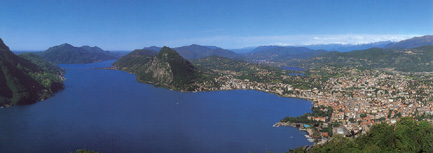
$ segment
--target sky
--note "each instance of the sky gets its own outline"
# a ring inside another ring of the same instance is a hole
[[[229,49],[266,45],[302,45],[335,43],[348,44],[358,44],[388,40],[397,41],[417,36],[433,34],[433,0],[298,0],[154,0],[7,0],[0,0],[0,38],[13,50],[44,50],[52,46],[67,43],[77,46],[87,45],[100,47],[105,50],[131,50],[148,46],[161,46],[178,47],[192,44],[211,45]]]

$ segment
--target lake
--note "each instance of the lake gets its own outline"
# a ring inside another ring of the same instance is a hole
[[[289,67],[281,66],[283,67],[279,67],[285,70],[296,71],[303,71],[305,70],[299,67]],[[294,76],[300,75],[301,76],[305,76],[305,74],[301,73],[289,73],[289,75]]]
[[[279,67],[285,70],[298,71],[304,71],[304,69],[299,67],[293,67],[281,66],[283,67]]]
[[[110,152],[184,152],[188,153],[201,152],[263,152],[267,151],[280,152],[288,151],[289,149],[310,144],[303,135],[306,134],[292,127],[285,127],[273,128],[273,124],[286,116],[298,116],[311,111],[312,104],[308,100],[289,98],[284,98],[271,94],[249,90],[220,91],[212,92],[180,92],[162,88],[156,88],[151,85],[138,83],[133,74],[115,70],[91,69],[110,66],[113,61],[105,61],[100,63],[59,65],[66,69],[65,90],[61,91],[50,98],[32,105],[22,106],[0,109],[0,152],[70,152],[80,148],[95,150],[101,153]]]

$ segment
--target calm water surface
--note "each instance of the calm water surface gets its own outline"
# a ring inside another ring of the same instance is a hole
[[[279,67],[285,70],[298,71],[303,71],[305,70],[299,67],[286,67],[282,66],[284,67]],[[301,73],[289,73],[289,75],[294,76],[298,75],[303,76],[305,76],[305,74]]]
[[[283,67],[279,67],[286,70],[297,71],[304,71],[304,69],[299,67],[293,67],[281,66]]]
[[[273,124],[286,116],[298,116],[310,111],[312,104],[307,100],[288,98],[282,98],[271,94],[255,91],[242,90],[192,93],[188,92],[179,92],[136,82],[134,75],[125,72],[113,70],[91,69],[86,68],[99,68],[108,66],[114,61],[106,61],[102,63],[59,65],[67,69],[65,84],[67,88],[49,99],[32,105],[0,109],[0,152],[70,152],[79,148],[96,150],[102,153],[109,152],[205,152],[263,152],[267,151],[282,152],[310,143],[303,137],[304,133],[290,127],[272,128]]]

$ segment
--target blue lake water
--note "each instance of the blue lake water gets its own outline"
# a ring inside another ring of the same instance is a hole
[[[114,61],[106,61],[92,64],[60,65],[66,69],[66,88],[47,100],[31,105],[0,109],[0,152],[70,152],[79,148],[96,150],[102,153],[109,152],[188,152],[263,152],[267,151],[282,152],[310,143],[303,137],[304,133],[292,127],[272,128],[273,124],[286,116],[298,116],[310,111],[312,104],[306,100],[290,98],[283,98],[267,93],[249,90],[222,91],[193,93],[189,92],[179,92],[161,88],[155,88],[151,85],[138,83],[133,75],[122,71],[84,68],[108,67]]]
[[[298,71],[303,71],[305,70],[299,67],[286,67],[282,66],[284,67],[279,67],[285,70]],[[306,76],[302,73],[289,73],[289,75],[294,76],[298,75],[302,76]]]
[[[298,71],[303,71],[305,70],[299,67],[291,67],[281,66],[283,67],[279,67],[285,70]]]
[[[289,73],[289,75],[294,76],[300,75],[301,76],[305,76],[305,74],[301,73]]]

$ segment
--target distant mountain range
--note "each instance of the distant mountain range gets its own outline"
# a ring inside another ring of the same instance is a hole
[[[360,50],[367,49],[376,47],[381,48],[382,48],[391,43],[393,42],[389,41],[379,41],[381,42],[376,42],[364,44],[323,44],[309,45],[301,46],[307,48],[314,49],[318,50],[318,49],[330,51],[349,52],[347,51]]]
[[[414,48],[424,46],[433,45],[433,35],[424,35],[426,36],[416,37],[409,39],[404,40],[394,43],[390,43],[383,47],[386,48],[409,48],[407,49]]]
[[[190,60],[198,59],[208,57],[215,55],[235,59],[239,59],[246,60],[252,62],[256,62],[260,60],[277,61],[299,59],[304,59],[320,55],[329,51],[333,51],[346,52],[356,50],[363,50],[371,48],[413,48],[428,45],[433,45],[433,35],[427,35],[420,37],[416,37],[398,42],[384,41],[377,42],[364,44],[358,44],[354,45],[350,44],[322,44],[299,46],[266,46],[252,47],[237,49],[233,49],[229,50],[225,49],[215,46],[203,46],[195,44],[180,47],[172,48],[175,50],[184,58]],[[143,48],[143,49],[158,51],[162,48],[161,47],[152,46]]]
[[[191,45],[173,48],[179,54],[184,58],[188,60],[197,59],[211,56],[215,55],[223,57],[232,58],[240,58],[240,55],[232,51],[220,48],[221,47],[211,46],[205,46],[194,44]],[[149,46],[151,47],[145,47],[142,49],[149,50],[157,51],[161,50],[161,47],[153,46]]]
[[[40,53],[39,54],[45,59],[51,62],[58,64],[79,64],[92,63],[106,60],[110,60],[117,59],[116,55],[110,52],[102,50],[101,48],[94,46],[96,47],[85,46],[79,47],[75,47],[69,44],[66,43],[64,44],[52,47]]]
[[[328,52],[324,50],[314,50],[304,47],[295,47],[287,46],[289,47],[277,46],[260,46],[262,47],[258,47],[249,53],[247,54],[243,54],[245,60],[250,62],[269,63],[267,64],[277,63],[281,63],[293,60],[301,59],[305,59],[317,56]]]
[[[424,36],[411,38],[397,42],[387,41],[383,41],[364,44],[319,44],[311,45],[289,46],[265,46],[253,47],[249,47],[238,49],[230,49],[236,53],[238,53],[242,54],[254,52],[261,49],[265,49],[271,47],[303,47],[315,50],[322,50],[331,51],[346,52],[356,50],[362,50],[372,48],[413,48],[430,45],[433,45],[433,35],[426,35]]]
[[[239,57],[240,56],[232,51],[213,46],[202,46],[194,44],[193,45],[174,48],[180,55],[186,59],[190,60],[192,59],[196,59],[217,55],[222,57],[233,58]]]
[[[395,43],[388,41],[372,43],[368,44],[356,45],[342,45],[338,44],[318,45],[312,45],[303,47],[285,46],[260,46],[253,49],[248,53],[240,54],[245,58],[242,58],[250,62],[257,62],[279,66],[284,65],[294,65],[298,64],[304,60],[315,57],[320,57],[332,54],[337,54],[340,52],[329,52],[325,50],[336,50],[343,51],[358,52],[355,50],[367,50],[375,48],[382,49],[398,50],[401,51],[404,49],[411,49],[416,48],[420,50],[418,47],[433,45],[433,35],[428,35],[420,37],[416,37],[409,39],[400,41]],[[379,57],[384,57],[377,53],[365,52],[365,54],[373,54]],[[420,70],[424,69],[422,65],[417,65],[421,66],[413,70]],[[427,52],[423,52],[417,55],[428,54],[428,50]],[[428,47],[425,47],[421,49],[428,49]],[[404,67],[404,64],[399,66]],[[403,60],[402,58],[397,60]],[[417,63],[416,59],[414,62]],[[334,61],[328,61],[331,62],[336,62]],[[319,50],[312,50],[317,49]]]
[[[412,38],[393,43],[389,43],[381,48],[378,47],[360,50],[355,50],[343,53],[341,52],[331,52],[313,57],[305,61],[298,62],[307,67],[327,65],[342,66],[359,66],[365,68],[392,68],[398,71],[413,72],[423,72],[427,71],[429,72],[433,71],[433,35],[427,35],[425,36]]]
[[[0,106],[31,104],[52,96],[56,92],[64,88],[62,77],[64,73],[64,70],[53,64],[32,53],[25,53],[18,56],[11,52],[1,39],[0,40]]]
[[[261,60],[270,60],[268,59],[277,60],[281,60],[294,59],[298,58],[303,59],[319,55],[326,52],[325,50],[313,50],[308,48],[302,47],[294,47],[288,46],[290,47],[278,46],[261,46],[256,48],[249,53],[245,54],[238,54],[232,51],[224,49],[214,46],[204,46],[193,44],[194,45],[172,48],[177,51],[182,57],[188,60],[193,60],[213,56],[217,56],[229,58],[234,59],[239,59],[254,62]],[[156,51],[161,47],[150,46],[152,47],[144,47],[143,50],[151,50]]]
[[[228,49],[236,53],[240,54],[244,54],[249,53],[258,47],[246,47],[244,48],[232,49]]]
[[[345,52],[355,50],[363,50],[371,48],[414,48],[429,45],[433,45],[433,35],[428,35],[420,37],[416,37],[398,42],[385,41],[366,44],[354,45],[333,44],[298,46],[261,46],[253,48],[248,48],[237,50],[243,54],[239,54],[232,51],[215,46],[203,46],[195,44],[173,48],[179,55],[188,60],[193,60],[213,56],[215,55],[228,58],[245,60],[251,62],[264,62],[269,64],[278,63],[287,63],[297,62],[299,60],[306,59],[322,55],[330,51],[334,51]],[[116,59],[126,54],[126,52],[111,52],[105,51],[98,47],[83,46],[81,47],[75,47],[69,44],[64,44],[52,47],[38,54],[44,58],[54,63],[71,64],[79,64],[96,62],[106,60]],[[151,50],[158,53],[163,47],[151,46],[149,47],[145,47],[141,50]]]
[[[316,67],[325,65],[336,66],[358,66],[362,68],[392,68],[398,71],[411,72],[433,72],[433,46],[423,46],[421,47],[413,48],[409,49],[393,48],[386,49],[382,48],[372,48],[364,50],[360,50],[348,52],[340,53],[342,52],[331,52],[314,57],[301,62],[303,66],[308,67]]]
[[[238,72],[246,72],[247,76],[251,77],[256,75],[263,70],[265,70],[269,72],[272,71],[278,71],[283,70],[280,68],[267,65],[263,65],[258,63],[250,63],[242,60],[232,59],[215,55],[209,57],[193,60],[190,62],[197,66],[201,68],[209,69],[214,70],[226,70]]]
[[[346,52],[354,50],[359,50],[377,47],[381,48],[384,47],[390,43],[393,43],[390,41],[379,41],[381,42],[376,42],[364,44],[321,44],[307,45],[287,46],[279,46],[273,45],[267,46],[249,47],[237,49],[229,49],[236,53],[243,54],[250,53],[264,48],[273,47],[303,47],[308,48],[314,50],[320,50],[333,51]]]

